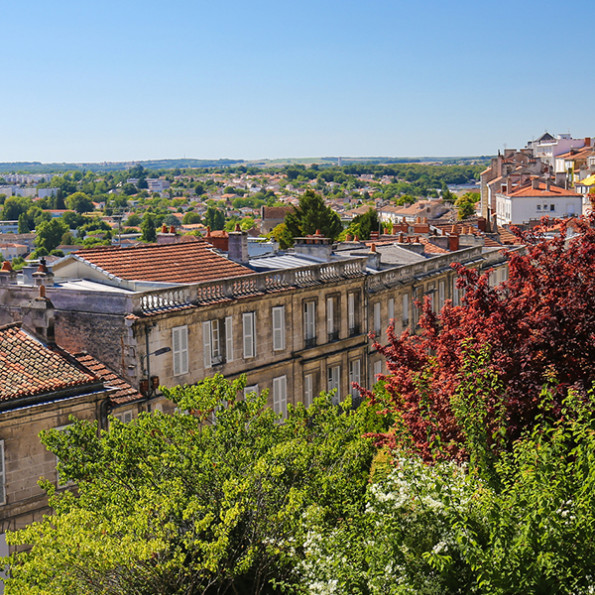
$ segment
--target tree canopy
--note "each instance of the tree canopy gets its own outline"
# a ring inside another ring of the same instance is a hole
[[[595,379],[595,277],[592,272],[595,259],[595,230],[591,221],[582,219],[561,223],[554,239],[544,239],[543,228],[521,235],[527,249],[509,253],[509,279],[495,287],[490,286],[488,273],[482,274],[455,264],[459,272],[458,284],[464,295],[461,307],[448,302],[439,315],[434,314],[428,301],[420,321],[420,335],[406,332],[397,337],[389,328],[388,343],[377,347],[388,361],[387,385],[394,405],[411,437],[414,448],[425,457],[465,457],[463,427],[457,421],[456,403],[464,357],[470,351],[487,350],[482,398],[491,404],[484,420],[488,441],[496,432],[504,432],[509,444],[535,422],[543,384],[555,385],[554,395],[561,398],[571,386],[586,391]],[[496,377],[500,379],[497,386],[488,380]]]
[[[343,228],[339,217],[331,208],[326,206],[322,197],[311,190],[307,190],[300,198],[299,205],[292,211],[286,215],[284,222],[288,233],[294,238],[315,234],[319,229],[323,236],[333,240],[337,239]]]
[[[272,592],[274,583],[294,584],[300,580],[295,573],[295,550],[300,548],[300,518],[315,504],[319,521],[330,527],[345,522],[361,507],[374,447],[362,434],[378,427],[379,417],[368,408],[334,407],[329,396],[319,398],[309,409],[291,406],[284,424],[266,404],[266,394],[243,396],[244,378],[229,383],[219,376],[194,386],[179,387],[165,391],[185,414],[144,414],[127,425],[112,419],[110,431],[98,434],[96,424],[76,422],[65,431],[43,432],[42,440],[59,458],[59,477],[77,482],[78,491],[59,494],[48,484],[55,515],[12,536],[10,541],[31,544],[32,549],[12,557],[9,587],[13,593],[139,593]]]

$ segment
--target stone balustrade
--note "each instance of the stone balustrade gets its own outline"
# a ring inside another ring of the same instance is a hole
[[[307,287],[340,280],[366,276],[366,258],[358,258],[345,261],[317,264],[301,268],[266,272],[179,287],[150,290],[132,296],[132,309],[135,314],[149,314],[194,305],[206,304],[268,293],[294,287]]]

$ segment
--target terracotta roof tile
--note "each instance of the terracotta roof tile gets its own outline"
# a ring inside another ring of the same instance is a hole
[[[123,379],[89,354],[85,352],[74,354],[74,356],[78,361],[97,376],[103,379],[107,388],[116,388],[116,392],[110,394],[110,400],[119,405],[138,400],[142,398],[142,394],[129,384]]]
[[[189,241],[171,244],[156,244],[140,245],[127,248],[108,247],[85,250],[74,253],[75,257],[121,279],[179,283],[195,283],[252,274],[253,271],[214,252],[205,241]]]
[[[0,401],[7,401],[30,396],[40,395],[74,387],[96,384],[98,379],[91,371],[86,370],[70,360],[69,355],[60,349],[46,346],[21,329],[19,322],[0,327]]]
[[[578,197],[582,196],[574,192],[552,184],[550,184],[549,189],[546,189],[546,184],[539,182],[537,188],[533,188],[531,183],[507,193],[503,193],[504,195],[512,197],[533,197],[537,196],[542,197],[557,197],[561,196],[568,197]]]

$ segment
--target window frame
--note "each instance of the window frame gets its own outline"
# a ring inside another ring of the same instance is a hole
[[[242,313],[243,333],[243,355],[244,359],[251,359],[256,357],[256,317],[254,311]]]
[[[271,310],[273,334],[273,351],[284,351],[286,347],[285,320],[285,305],[273,306]]]
[[[172,372],[173,376],[180,376],[188,373],[189,369],[188,329],[188,325],[181,325],[172,328]]]

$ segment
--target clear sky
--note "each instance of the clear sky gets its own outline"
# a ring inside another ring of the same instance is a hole
[[[505,146],[518,148],[547,130],[553,133],[570,132],[576,137],[595,136],[593,101],[595,82],[589,67],[590,26],[595,16],[594,0],[578,0],[569,5],[549,0],[472,0],[302,0],[298,2],[259,0],[168,0],[27,1],[5,0],[1,7],[0,161],[84,162],[176,158],[261,158],[343,156],[442,156],[492,154]]]

